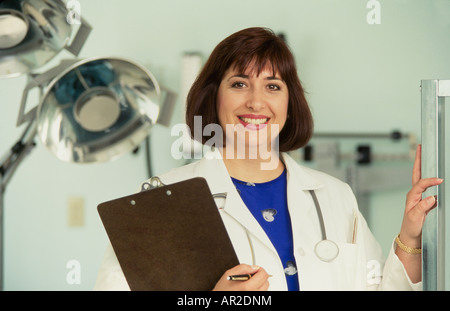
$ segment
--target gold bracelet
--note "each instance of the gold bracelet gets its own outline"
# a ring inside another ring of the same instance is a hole
[[[400,237],[399,239],[400,234],[399,233],[395,240],[396,243],[400,249],[401,249],[407,253],[412,254],[420,254],[422,253],[422,249],[420,248],[412,248],[407,246],[401,242]]]

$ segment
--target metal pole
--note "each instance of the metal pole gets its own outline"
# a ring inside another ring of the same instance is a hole
[[[450,95],[450,80],[422,80],[422,164],[421,168],[422,178],[434,177],[445,178],[445,116],[444,109],[445,97]],[[428,213],[423,227],[422,238],[422,277],[424,290],[445,290],[445,193],[443,185],[427,189],[424,193],[424,197],[434,195],[437,199],[437,207]]]
[[[33,119],[27,126],[22,136],[16,144],[11,149],[6,157],[1,160],[0,167],[0,290],[4,291],[4,244],[5,238],[4,233],[4,196],[7,184],[11,180],[12,176],[19,165],[35,145],[34,142],[34,138],[36,135],[36,127]]]

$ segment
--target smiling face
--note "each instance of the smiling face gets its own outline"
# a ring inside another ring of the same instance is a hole
[[[217,102],[217,107],[219,123],[227,134],[227,145],[230,140],[229,134],[226,129],[232,125],[235,129],[242,125],[247,133],[244,141],[234,138],[234,144],[245,144],[245,146],[253,146],[263,144],[271,144],[283,127],[286,121],[289,95],[287,86],[278,73],[274,73],[271,66],[266,66],[266,69],[262,70],[258,76],[250,65],[245,73],[238,72],[232,66],[225,74],[218,89]]]

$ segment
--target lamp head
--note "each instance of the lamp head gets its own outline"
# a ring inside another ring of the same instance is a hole
[[[76,35],[71,43],[72,31],[73,25],[68,23],[67,19],[69,12],[63,1],[59,0],[8,0],[0,2],[0,77],[15,77],[23,74],[30,73],[46,64],[62,50],[66,49],[73,54],[77,55],[86,40],[91,28],[83,18]]]
[[[156,124],[161,110],[161,90],[156,80],[150,72],[134,62],[120,58],[102,57],[83,60],[71,65],[51,81],[43,95],[36,113],[38,135],[42,141],[56,157],[63,161],[70,162],[102,162],[114,159],[124,153],[132,150],[149,134],[151,127]]]

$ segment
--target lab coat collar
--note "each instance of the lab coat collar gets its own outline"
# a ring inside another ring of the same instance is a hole
[[[294,160],[286,153],[282,153],[282,160],[286,167],[288,174],[288,178],[292,178],[297,188],[297,189],[306,190],[315,190],[323,187],[323,183],[313,175],[309,173],[309,169],[306,168],[300,165]]]
[[[276,251],[270,240],[262,228],[243,202],[230,177],[224,163],[220,152],[217,150],[207,152],[199,164],[199,175],[204,177],[207,181],[212,194],[226,193],[225,205],[222,207],[223,211],[231,216],[264,244],[275,252]]]
[[[276,252],[270,240],[262,228],[245,205],[237,191],[230,177],[223,161],[221,153],[217,150],[207,152],[199,164],[199,175],[206,178],[212,194],[226,193],[226,198],[223,210],[235,219],[250,232],[269,248]],[[288,192],[288,203],[290,212],[294,214],[302,224],[312,207],[303,190],[314,190],[322,187],[322,183],[316,178],[309,173],[307,169],[299,165],[288,155],[283,153],[282,158],[287,170]]]

